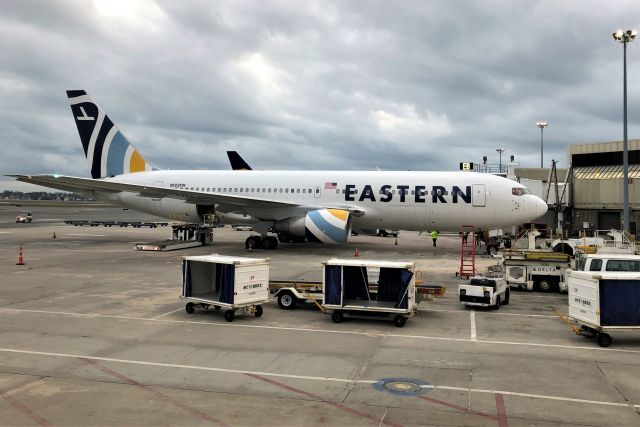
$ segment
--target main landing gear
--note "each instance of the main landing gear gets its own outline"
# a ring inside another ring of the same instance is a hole
[[[278,238],[271,236],[258,236],[254,235],[248,237],[245,242],[245,249],[275,249],[278,245]]]

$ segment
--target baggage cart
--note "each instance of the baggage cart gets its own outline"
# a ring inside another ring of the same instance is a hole
[[[640,272],[612,272],[576,271],[568,270],[567,279],[569,291],[569,314],[568,319],[576,323],[580,327],[573,330],[578,334],[597,338],[596,342],[603,347],[611,346],[612,339],[608,332],[615,330],[640,330]]]
[[[212,306],[216,309],[224,309],[225,320],[229,322],[234,320],[236,311],[241,310],[259,317],[264,313],[261,305],[268,301],[269,271],[269,259],[250,258],[215,255],[189,256],[183,257],[182,293],[180,298],[186,301],[186,312],[192,314],[197,307],[207,309]]]
[[[398,327],[404,327],[407,318],[417,314],[416,288],[415,281],[415,262],[398,262],[352,259],[332,259],[323,263],[323,306],[327,309],[332,310],[332,319],[336,324],[344,321],[344,315],[367,314],[394,315],[393,322]],[[368,278],[368,269],[379,269],[379,275],[377,283],[373,284]]]

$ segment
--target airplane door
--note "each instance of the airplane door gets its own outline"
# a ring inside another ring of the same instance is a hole
[[[484,207],[486,203],[486,192],[484,184],[473,184],[472,205],[476,207]]]
[[[314,192],[314,197],[316,198],[320,198],[321,193],[320,192],[320,187],[315,187]]]
[[[151,184],[155,187],[162,187],[163,185],[163,181],[161,180],[156,180],[158,181],[153,181],[153,184]],[[162,199],[160,198],[152,198],[152,201],[157,202],[158,202]]]

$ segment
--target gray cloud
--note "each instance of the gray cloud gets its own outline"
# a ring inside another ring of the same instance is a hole
[[[497,163],[496,148],[503,147],[526,167],[539,165],[539,132],[534,123],[541,118],[551,123],[545,131],[545,160],[557,159],[566,166],[567,144],[614,140],[622,138],[622,50],[609,35],[621,25],[638,28],[640,21],[639,0],[604,3],[600,1],[359,1],[184,2],[148,1],[4,1],[0,24],[0,173],[61,173],[87,177],[88,170],[65,97],[65,89],[86,89],[150,162],[167,169],[228,169],[225,150],[237,150],[257,169],[371,169],[454,170],[460,161],[480,161],[484,154]],[[640,41],[628,48],[630,137],[638,137]]]

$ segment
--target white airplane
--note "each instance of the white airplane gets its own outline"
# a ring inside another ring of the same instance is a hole
[[[547,213],[547,204],[518,182],[489,174],[466,172],[372,171],[243,171],[159,170],[146,161],[128,141],[99,106],[82,90],[69,90],[67,94],[93,178],[52,175],[11,175],[21,181],[72,192],[82,193],[96,199],[169,219],[202,224],[207,216],[223,224],[249,224],[260,234],[250,236],[245,243],[249,247],[272,249],[278,245],[278,239],[267,232],[276,233],[281,241],[319,241],[325,243],[346,243],[353,229],[449,230],[458,232],[463,225],[472,225],[483,230],[506,227],[531,221]]]

